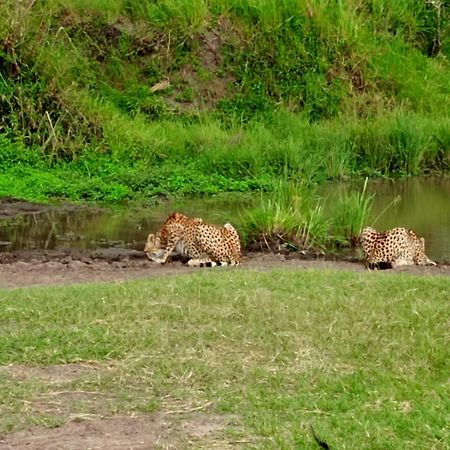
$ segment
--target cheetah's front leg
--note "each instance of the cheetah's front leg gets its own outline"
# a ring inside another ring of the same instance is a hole
[[[172,253],[175,249],[180,239],[179,237],[175,237],[169,240],[166,248],[161,258],[154,259],[155,262],[161,264],[165,264],[168,258]]]

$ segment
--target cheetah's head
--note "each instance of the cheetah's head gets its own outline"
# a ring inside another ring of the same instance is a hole
[[[414,247],[415,251],[414,260],[415,264],[420,265],[432,265],[436,266],[435,262],[429,259],[425,253],[425,241],[423,237],[419,238],[416,238],[414,243]]]
[[[149,259],[153,261],[159,260],[164,253],[164,248],[161,247],[161,238],[159,233],[153,234],[152,233],[148,235],[147,241],[144,248],[144,251]]]

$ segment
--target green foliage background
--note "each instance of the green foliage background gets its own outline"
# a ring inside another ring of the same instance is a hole
[[[271,188],[280,176],[314,182],[365,175],[372,176],[421,174],[433,170],[448,171],[450,158],[449,75],[450,34],[448,1],[403,0],[396,2],[381,0],[348,1],[264,0],[166,0],[157,2],[132,0],[51,0],[32,2],[5,0],[0,7],[0,195],[18,195],[25,198],[59,197],[112,200],[171,193],[208,195],[223,191],[242,191]]]

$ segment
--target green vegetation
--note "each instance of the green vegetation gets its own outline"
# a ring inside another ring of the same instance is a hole
[[[449,71],[450,39],[447,3],[421,0],[337,2],[218,0],[142,2],[138,0],[48,0],[44,2],[20,2],[5,0],[0,7],[0,194],[40,200],[51,198],[118,200],[166,194],[212,194],[223,191],[271,190],[281,176],[314,183],[329,179],[345,179],[356,176],[397,176],[422,173],[433,170],[447,171],[450,165]]]
[[[331,209],[333,232],[337,239],[341,239],[341,244],[346,242],[355,244],[364,226],[368,225],[368,220],[372,213],[374,195],[366,193],[368,180],[367,177],[361,192],[353,191],[346,193],[340,192],[332,205]]]
[[[177,410],[193,415],[199,410],[215,416],[234,417],[235,428],[231,427],[215,446],[235,440],[237,448],[288,449],[298,448],[315,449],[310,427],[333,448],[360,449],[386,448],[445,449],[449,441],[448,418],[450,392],[448,381],[448,295],[450,284],[448,277],[416,277],[399,274],[322,270],[254,272],[236,269],[219,269],[183,276],[158,278],[116,284],[1,290],[0,349],[0,434],[39,423],[54,427],[78,415],[163,412]],[[56,365],[73,362],[95,367],[69,379],[63,377],[55,380],[44,374]],[[8,374],[20,369],[26,365],[28,377],[12,379]],[[61,406],[56,417],[50,412],[53,404]],[[33,378],[33,365],[39,365],[39,377]]]
[[[275,187],[274,191],[261,197],[261,205],[250,210],[242,216],[240,229],[244,242],[252,246],[256,244],[262,249],[278,250],[282,248],[289,249],[318,249],[318,248],[355,245],[363,227],[367,222],[372,212],[373,196],[366,193],[367,179],[361,191],[341,192],[338,197],[334,199],[332,205],[327,205],[327,200],[318,196],[316,190],[310,186],[282,181]]]

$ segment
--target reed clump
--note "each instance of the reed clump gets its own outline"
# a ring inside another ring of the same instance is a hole
[[[300,250],[305,251],[331,249],[338,247],[351,247],[357,244],[361,230],[367,224],[372,213],[373,195],[367,193],[367,178],[361,191],[342,191],[333,202],[332,208],[328,206],[326,200],[318,195],[316,187],[281,180],[274,191],[261,197],[261,204],[243,215],[241,229],[245,243],[250,248],[257,248],[261,250],[280,251]]]

